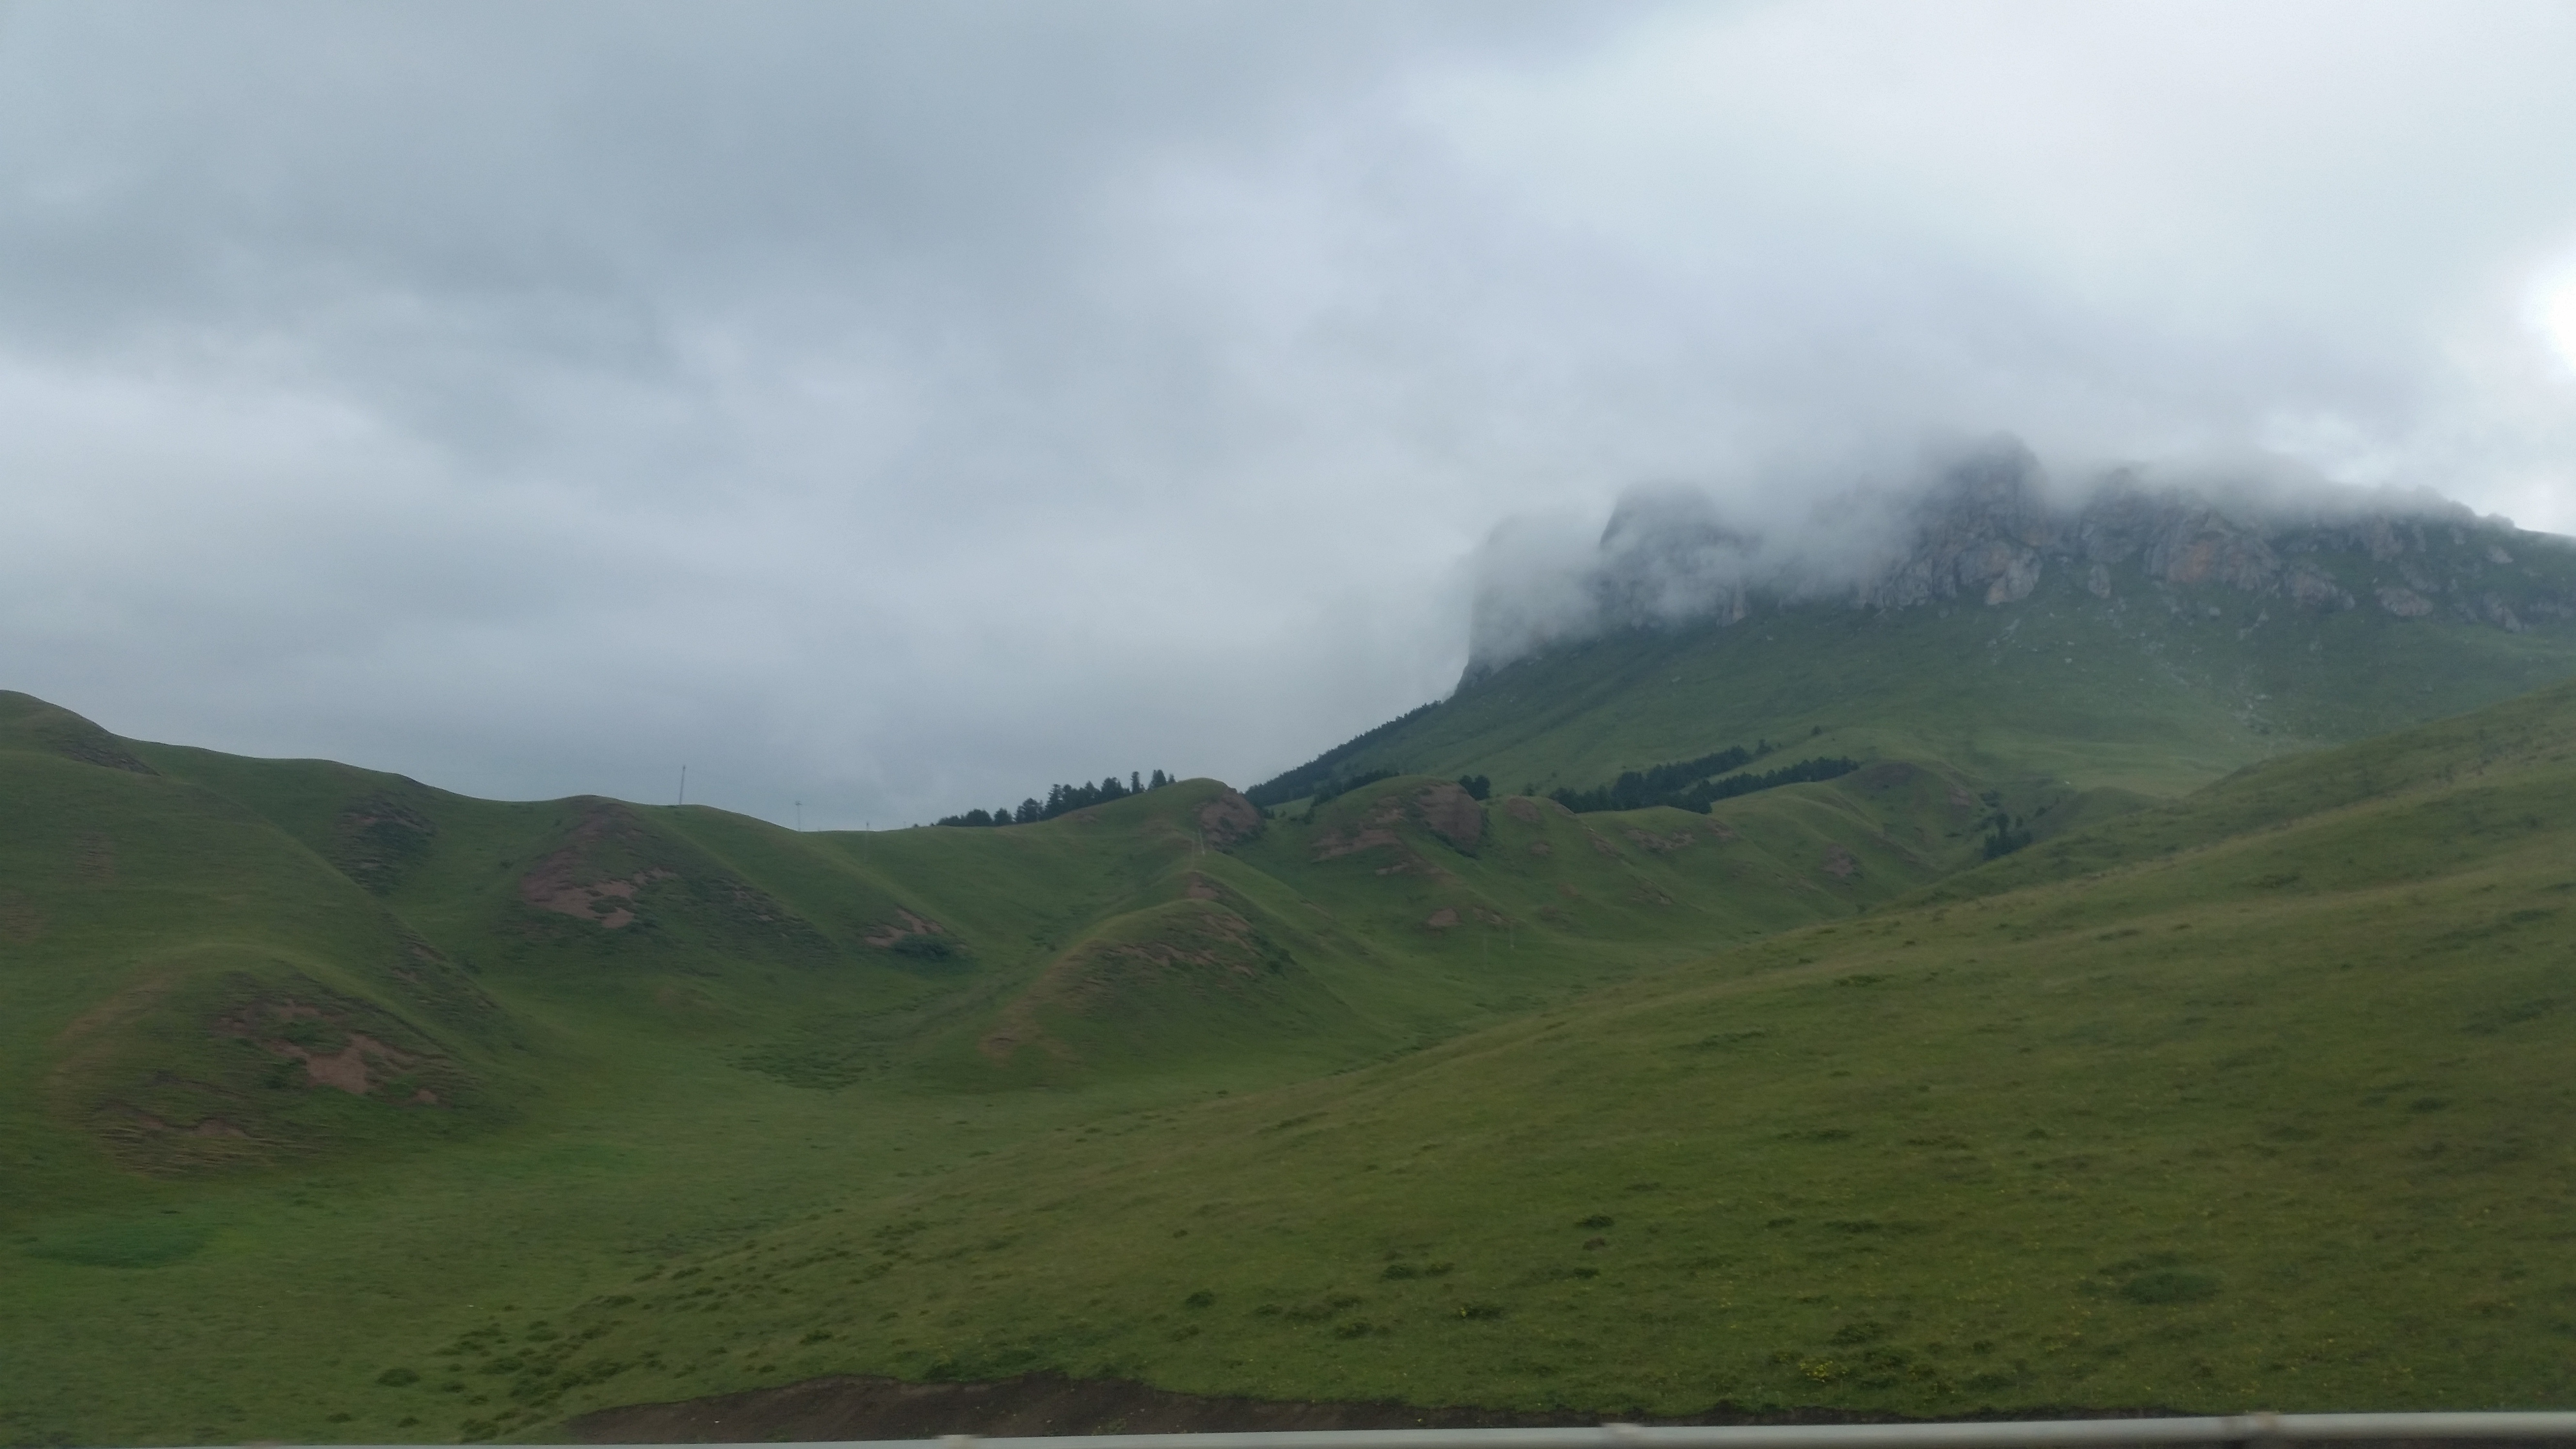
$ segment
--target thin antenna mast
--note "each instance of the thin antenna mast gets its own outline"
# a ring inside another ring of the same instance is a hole
[[[678,804],[684,807],[687,768],[684,763],[680,768]]]

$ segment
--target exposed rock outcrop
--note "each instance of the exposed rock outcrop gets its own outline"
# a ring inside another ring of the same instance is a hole
[[[2516,630],[2525,626],[2508,601],[2492,590],[2470,587],[2490,570],[2514,567],[2512,553],[2492,538],[2510,526],[2426,498],[2409,511],[2353,512],[2358,495],[2298,511],[2219,502],[2182,488],[2148,486],[2132,475],[2114,475],[2076,510],[2052,511],[2037,460],[2018,446],[1997,445],[1962,465],[1914,506],[1904,551],[1867,574],[1855,589],[1857,601],[1886,610],[1963,599],[1995,606],[2029,597],[2047,571],[2063,568],[2097,598],[2112,598],[2119,573],[2132,570],[2150,582],[2182,587],[2213,585],[2318,611],[2356,608],[2356,593],[2337,580],[2338,561],[2371,575],[2369,593],[2390,615],[2415,619],[2434,613],[2441,595],[2460,596],[2459,618]],[[2551,595],[2549,604],[2562,609],[2574,602]]]

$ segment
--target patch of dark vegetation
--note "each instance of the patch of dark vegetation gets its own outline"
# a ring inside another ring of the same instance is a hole
[[[1322,805],[1358,789],[1394,777],[1396,772],[1390,769],[1378,768],[1360,771],[1346,776],[1335,776],[1318,785],[1310,796],[1310,806]]]
[[[1750,753],[1739,746],[1694,760],[1623,773],[1612,784],[1587,790],[1556,789],[1549,796],[1570,810],[1585,813],[1667,806],[1707,814],[1715,802],[1792,784],[1833,780],[1861,768],[1857,761],[1847,757],[1814,757],[1764,772],[1725,773],[1775,748],[1764,740]]]
[[[1052,785],[1045,799],[1026,798],[1017,807],[1007,806],[988,811],[980,808],[938,819],[935,824],[945,827],[989,827],[1032,823],[1055,818],[1068,813],[1155,790],[1174,782],[1166,772],[1156,768],[1148,779],[1133,772],[1125,783],[1112,774],[1096,784],[1085,782]]]
[[[1994,860],[2026,848],[2033,841],[2033,832],[2025,821],[2003,809],[1999,792],[1986,791],[1980,799],[1990,812],[1977,822],[1976,828],[1986,832],[1982,845],[1984,859]]]
[[[1356,754],[1421,720],[1442,706],[1436,701],[1422,705],[1328,750],[1308,762],[1243,791],[1245,797],[1255,805],[1266,809],[1310,796],[1327,798],[1322,789],[1338,776],[1346,777],[1336,794],[1355,787],[1356,776],[1339,768]],[[1394,772],[1381,769],[1373,777],[1386,778]]]
[[[387,894],[432,851],[438,826],[411,801],[386,789],[350,805],[335,818],[330,853],[331,863],[350,879],[376,895]]]

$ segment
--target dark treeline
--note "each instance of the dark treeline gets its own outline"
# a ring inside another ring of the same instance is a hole
[[[1687,761],[1657,765],[1646,770],[1624,772],[1611,785],[1584,791],[1558,789],[1551,796],[1577,812],[1638,809],[1653,805],[1674,803],[1683,790],[1697,783],[1737,769],[1773,750],[1769,742],[1763,739],[1751,751],[1740,745]]]
[[[1435,700],[1367,731],[1270,780],[1254,786],[1244,792],[1246,798],[1264,809],[1313,795],[1319,802],[1364,784],[1391,776],[1392,769],[1338,775],[1337,767],[1355,753],[1412,724],[1439,707]]]
[[[1788,784],[1831,780],[1858,768],[1856,761],[1846,757],[1815,757],[1763,772],[1729,773],[1777,748],[1764,739],[1751,749],[1736,746],[1691,760],[1622,773],[1612,784],[1587,790],[1556,789],[1549,796],[1576,813],[1639,809],[1662,804],[1706,814],[1714,802]]]
[[[1313,786],[1309,794],[1310,807],[1319,806],[1360,787],[1393,777],[1395,773],[1392,769],[1378,768],[1360,771],[1346,776],[1332,776]]]
[[[992,811],[977,809],[937,820],[939,826],[978,827],[1036,823],[1073,811],[1165,787],[1174,779],[1159,768],[1147,778],[1131,773],[1126,783],[1111,775],[1096,783],[1057,784],[1051,787],[1045,799],[1027,798],[1015,807],[1006,806]]]

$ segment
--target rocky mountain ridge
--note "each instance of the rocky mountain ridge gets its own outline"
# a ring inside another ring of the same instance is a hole
[[[1902,608],[1964,597],[1999,606],[2028,597],[2050,567],[2078,570],[2089,593],[2109,599],[2116,570],[2131,563],[2150,586],[2215,585],[2313,610],[2377,607],[2404,619],[2444,611],[2459,620],[2521,632],[2535,623],[2576,619],[2576,599],[2566,587],[2576,558],[2561,541],[2427,497],[2414,509],[2371,508],[2368,494],[2328,499],[2322,507],[2272,514],[2177,487],[2151,487],[2132,474],[2114,475],[2072,512],[2052,511],[2042,495],[2036,459],[2018,451],[1984,456],[1960,468],[1917,505],[1909,550],[1857,586],[1853,601],[1872,608]]]
[[[1850,528],[1778,540],[1743,528],[1708,496],[1671,490],[1634,493],[1615,510],[1590,559],[1573,578],[1496,577],[1476,603],[1465,683],[1540,648],[1629,629],[1733,623],[1781,607],[1835,603],[1878,612],[1963,603],[2002,607],[2026,600],[2051,576],[2068,578],[2101,601],[2127,594],[2182,610],[2185,595],[2215,588],[2308,611],[2376,610],[2399,619],[2442,618],[2517,633],[2576,620],[2576,541],[2527,531],[2427,493],[2408,495],[2316,486],[2296,493],[2161,482],[2138,470],[2112,472],[2072,503],[2056,501],[2038,459],[2007,439],[1970,454],[1884,521],[1875,545],[1862,540],[1872,508],[1855,500]]]

